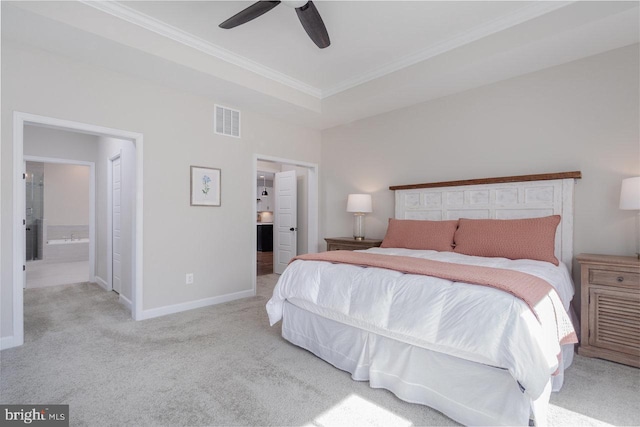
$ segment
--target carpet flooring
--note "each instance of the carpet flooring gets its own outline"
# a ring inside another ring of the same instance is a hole
[[[353,381],[349,374],[335,368],[311,354],[284,341],[280,336],[280,325],[270,327],[264,307],[278,278],[275,274],[258,277],[258,296],[136,323],[117,301],[117,296],[88,283],[25,290],[25,345],[0,352],[0,403],[69,404],[71,425],[105,426],[286,425],[348,426],[457,425],[451,419],[425,406],[403,402],[386,390],[371,389],[366,382]],[[577,356],[574,365],[567,371],[564,390],[552,395],[549,424],[555,426],[640,425],[640,370],[611,362]]]

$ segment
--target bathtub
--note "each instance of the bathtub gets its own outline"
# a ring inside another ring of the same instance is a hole
[[[44,261],[49,263],[54,262],[66,262],[85,261],[89,259],[89,250],[90,238],[75,238],[73,239],[48,239],[44,248]]]

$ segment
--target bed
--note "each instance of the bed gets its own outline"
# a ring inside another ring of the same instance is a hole
[[[369,381],[371,387],[388,389],[402,400],[427,405],[466,425],[528,425],[531,420],[545,426],[550,393],[561,389],[566,368],[572,363],[575,339],[570,304],[574,292],[571,280],[573,217],[573,185],[580,172],[567,173],[391,187],[395,192],[395,218],[391,220],[382,247],[346,254],[324,253],[293,261],[280,278],[266,307],[272,325],[281,320],[283,337],[352,375],[353,380]],[[514,245],[503,258],[504,240],[514,233],[528,234],[527,245]],[[504,276],[498,285],[480,280],[487,273]],[[530,291],[540,291],[534,300],[523,295]],[[478,257],[476,245],[483,247]],[[531,281],[527,291],[520,290]],[[451,247],[442,246],[451,239]]]

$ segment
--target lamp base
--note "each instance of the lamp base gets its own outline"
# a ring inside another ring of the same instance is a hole
[[[365,227],[364,220],[365,214],[357,212],[358,213],[354,213],[354,223],[353,236],[355,240],[364,240],[365,234]]]

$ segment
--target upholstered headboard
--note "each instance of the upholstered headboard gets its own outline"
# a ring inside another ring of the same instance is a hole
[[[575,179],[581,178],[581,172],[565,172],[563,173],[519,176],[396,186],[390,187],[395,193],[395,219],[447,220],[463,218],[482,219],[515,219],[540,217],[559,214],[562,218],[556,233],[555,254],[571,271],[573,255],[573,192]]]

